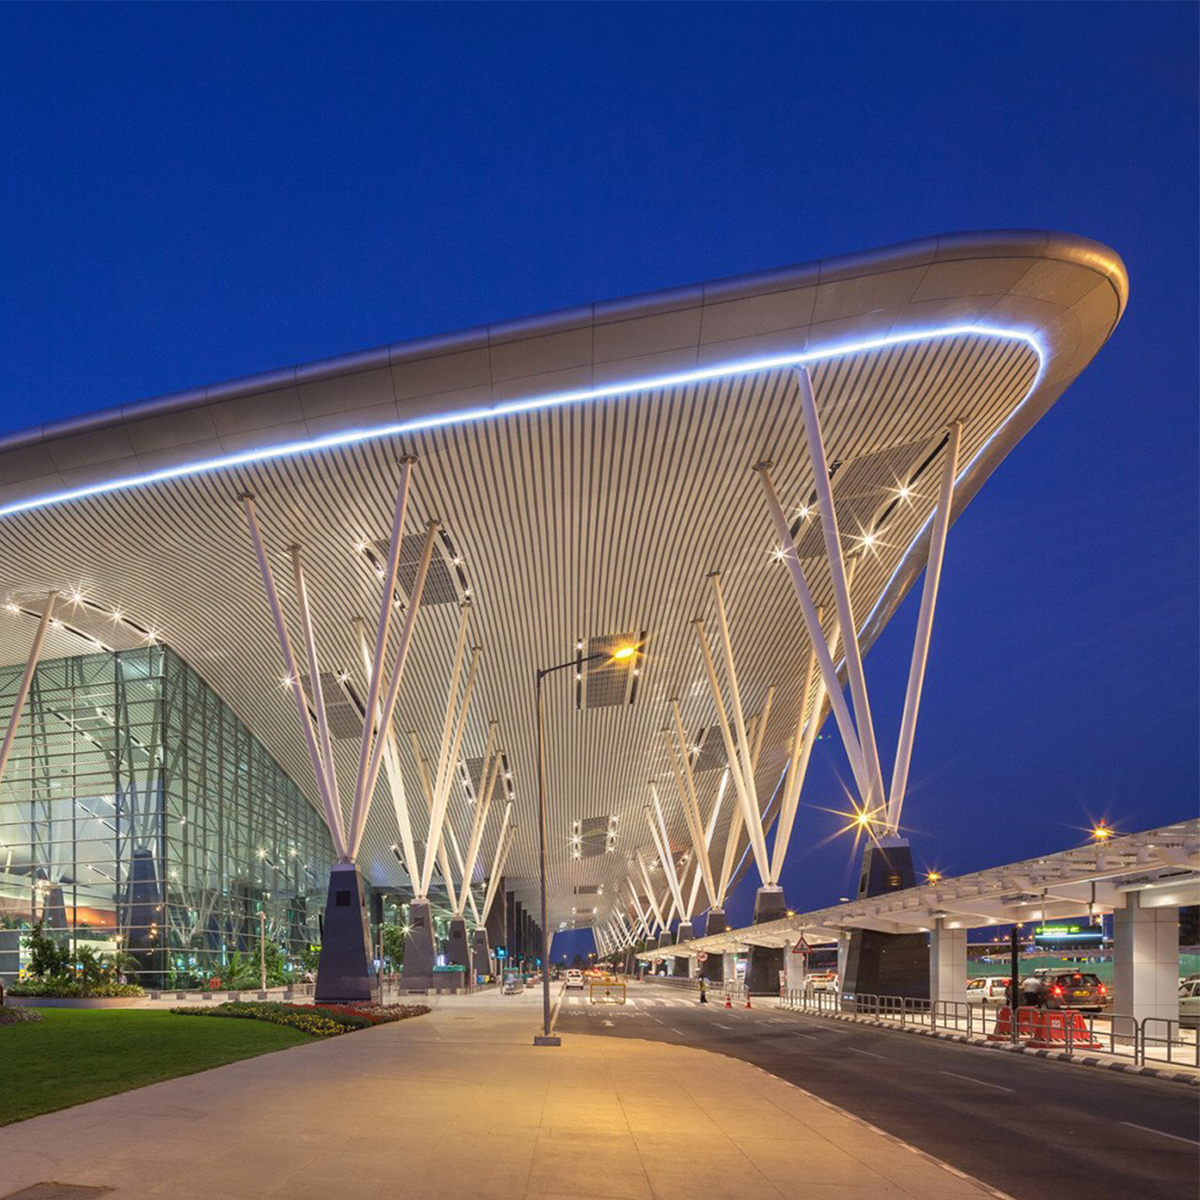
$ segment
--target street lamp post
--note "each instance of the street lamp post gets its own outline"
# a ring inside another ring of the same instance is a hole
[[[536,673],[535,692],[538,807],[540,896],[542,965],[541,976],[543,999],[543,1033],[534,1036],[534,1045],[558,1046],[562,1040],[551,1032],[551,1013],[548,952],[550,936],[548,932],[546,882],[546,823],[544,769],[542,683],[547,676],[570,667],[579,669],[586,663],[610,658],[602,652],[584,656],[580,656],[548,668],[539,668]],[[628,646],[620,648],[613,653],[610,661],[625,661],[636,655],[636,647]]]
[[[265,993],[267,988],[266,958],[265,954],[266,934],[266,918],[265,909],[260,909],[260,973],[261,991]]]

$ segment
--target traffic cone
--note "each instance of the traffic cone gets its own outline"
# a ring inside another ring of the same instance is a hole
[[[745,1009],[752,1009],[751,997],[749,992],[747,990],[746,995]]]
[[[724,1005],[725,1009],[732,1009],[731,996],[728,992],[725,997],[725,1001]]]

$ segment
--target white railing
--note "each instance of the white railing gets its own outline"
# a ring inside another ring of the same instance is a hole
[[[1071,1056],[1098,1052],[1131,1060],[1137,1065],[1178,1065],[1200,1070],[1200,1041],[1195,1030],[1184,1030],[1176,1019],[1144,1018],[1140,1022],[1126,1016],[1021,1007],[1018,1011],[1015,1033],[1007,1019],[1001,1023],[999,1008],[980,1004],[865,994],[853,996],[810,989],[788,989],[781,993],[779,1007],[790,1011],[905,1029],[919,1028],[961,1034],[967,1037],[1051,1047]],[[1047,1022],[1046,1015],[1062,1013],[1062,1021]]]

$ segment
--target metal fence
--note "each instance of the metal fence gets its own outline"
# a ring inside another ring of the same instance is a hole
[[[1018,1009],[1016,1027],[994,1006],[903,997],[862,994],[854,996],[811,989],[789,989],[781,994],[778,1006],[782,1009],[904,1029],[919,1028],[976,1038],[1044,1046],[1071,1055],[1097,1052],[1131,1060],[1135,1065],[1180,1065],[1200,1070],[1200,1041],[1195,1030],[1181,1028],[1180,1021],[1153,1017],[1135,1021],[1132,1017],[1113,1014],[1076,1013],[1023,1007]],[[1051,1019],[1061,1014],[1061,1022]]]

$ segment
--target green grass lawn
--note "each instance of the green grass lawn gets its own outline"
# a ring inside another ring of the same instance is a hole
[[[0,1027],[0,1125],[158,1082],[313,1040],[301,1031],[260,1021],[179,1016],[163,1010],[94,1010],[44,1009],[42,1022]]]

